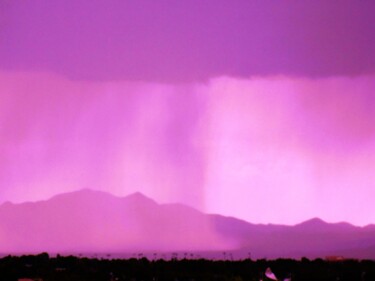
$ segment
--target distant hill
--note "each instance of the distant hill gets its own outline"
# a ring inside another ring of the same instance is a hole
[[[49,200],[34,203],[12,204],[8,203],[0,206],[0,252],[8,251],[24,252],[53,251],[76,252],[80,251],[89,252],[109,251],[114,252],[145,250],[160,251],[183,250],[215,250],[221,247],[227,247],[224,240],[209,228],[209,217],[191,208],[181,205],[160,205],[139,193],[122,198],[115,197],[107,193],[85,189],[81,191],[63,194],[54,197]]]
[[[323,258],[327,256],[342,256],[346,258],[375,259],[375,230],[372,226],[364,227],[358,227],[345,223],[328,223],[316,218],[294,226],[253,224],[232,218],[228,218],[216,215],[212,215],[211,219],[216,227],[217,232],[226,237],[234,238],[239,244],[239,248],[235,253],[240,256],[245,256],[246,252],[255,258],[299,258],[303,257],[314,258]]]
[[[180,252],[184,251],[206,253],[223,258],[223,251],[232,252],[235,257],[247,257],[250,253],[252,258],[273,258],[286,257],[299,258],[304,256],[309,258],[337,255],[353,258],[368,258],[375,259],[375,226],[370,226],[361,228],[345,223],[330,224],[316,218],[294,226],[252,224],[235,218],[205,214],[187,206],[179,204],[159,204],[139,192],[122,198],[103,192],[85,189],[80,191],[62,194],[45,201],[18,204],[6,203],[0,206],[0,253],[70,252],[68,253],[91,252],[122,253],[138,251],[155,252]]]

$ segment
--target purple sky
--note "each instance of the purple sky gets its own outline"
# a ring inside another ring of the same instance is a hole
[[[114,0],[103,1],[95,0],[37,0],[33,1],[1,0],[0,55],[1,67],[6,70],[31,70],[55,72],[73,79],[108,80],[130,79],[174,82],[201,80],[222,75],[241,76],[281,74],[285,75],[322,77],[336,75],[357,75],[373,73],[375,69],[374,51],[375,47],[374,17],[375,5],[374,1],[339,1],[313,0],[309,1],[287,0],[283,1],[265,0],[254,1],[240,0],[193,0],[185,1],[163,0],[136,0],[132,1]]]
[[[331,221],[347,221],[360,225],[375,223],[375,122],[375,17],[375,2],[371,1],[183,1],[46,1],[17,1],[0,1],[0,202],[45,199],[57,193],[88,187],[122,195],[140,191],[161,202],[183,202],[204,211],[236,216],[254,222],[293,224],[316,216]]]

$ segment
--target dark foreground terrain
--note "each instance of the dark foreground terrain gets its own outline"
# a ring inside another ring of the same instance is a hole
[[[365,260],[359,261],[355,260],[327,261],[320,259],[313,260],[303,259],[301,261],[285,259],[271,260],[259,260],[253,261],[249,259],[238,261],[213,261],[201,259],[173,259],[168,261],[162,260],[151,261],[145,258],[123,260],[119,259],[110,259],[80,258],[72,256],[64,256],[50,257],[47,253],[33,256],[7,256],[0,259],[0,280],[11,281],[23,279],[30,280],[68,280],[73,281],[114,280],[151,281],[162,280],[169,281],[218,280],[222,281],[231,280],[235,281],[248,280],[270,280],[265,277],[266,268],[270,268],[279,280],[312,280],[316,281],[333,280],[358,280],[375,281],[375,261]]]

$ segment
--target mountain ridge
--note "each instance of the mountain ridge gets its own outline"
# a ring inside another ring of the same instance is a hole
[[[182,203],[158,203],[157,201],[138,191],[128,194],[124,196],[118,196],[111,193],[99,190],[87,188],[83,188],[81,189],[67,192],[54,195],[46,199],[34,201],[27,201],[16,203],[10,201],[6,201],[0,204],[0,208],[4,205],[10,205],[14,206],[26,204],[31,204],[44,202],[67,196],[79,194],[94,194],[108,196],[119,199],[127,199],[133,198],[139,200],[149,201],[161,206],[166,205],[178,205],[186,207],[202,213],[201,211],[190,206],[186,205]],[[328,222],[318,217],[313,217],[297,223],[293,224],[271,223],[253,223],[244,219],[239,218],[229,215],[225,215],[213,213],[206,213],[206,215],[216,215],[228,218],[239,220],[253,225],[264,226],[294,226],[319,224],[324,225],[346,225],[359,228],[370,228],[375,227],[375,223],[370,223],[366,225],[362,226],[355,225],[348,222],[343,221],[335,222]]]
[[[142,251],[170,252],[177,251],[215,252],[231,251],[240,256],[247,256],[250,251],[254,258],[274,258],[285,257],[289,258],[312,257],[323,257],[327,255],[345,255],[352,258],[375,258],[375,254],[370,251],[375,245],[375,227],[357,227],[347,223],[328,223],[317,217],[292,226],[272,224],[254,224],[240,219],[214,214],[206,214],[184,204],[160,204],[139,192],[123,197],[118,197],[105,192],[87,189],[56,195],[47,200],[34,202],[26,202],[18,204],[6,203],[0,205],[0,252],[119,252]]]

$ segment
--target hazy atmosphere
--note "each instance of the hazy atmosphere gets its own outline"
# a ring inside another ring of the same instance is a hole
[[[204,212],[233,216],[254,223],[295,224],[317,216],[331,223],[344,221],[360,226],[375,223],[375,16],[375,2],[371,1],[213,1],[120,1],[0,0],[0,203],[44,200],[61,193],[88,188],[124,196],[138,191],[161,203],[183,203]]]

